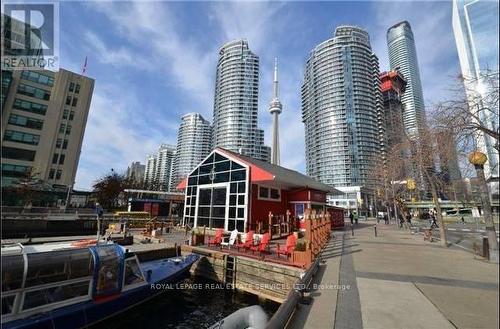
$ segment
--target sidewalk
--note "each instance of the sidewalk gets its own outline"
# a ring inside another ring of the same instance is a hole
[[[336,239],[331,241],[324,255],[325,263],[320,269],[314,283],[323,285],[312,290],[310,294],[314,301],[309,305],[300,305],[290,323],[290,328],[326,328],[347,329],[366,328],[370,329],[383,328],[498,328],[498,266],[475,258],[468,252],[453,248],[443,248],[437,243],[424,242],[422,235],[411,235],[408,230],[399,230],[393,225],[377,224],[378,236],[374,236],[374,222],[363,222],[356,227],[353,238],[350,231],[336,233]]]

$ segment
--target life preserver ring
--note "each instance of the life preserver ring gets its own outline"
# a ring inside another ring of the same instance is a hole
[[[88,239],[84,240],[79,240],[72,243],[71,244],[72,247],[87,247],[91,246],[96,245],[97,241],[96,239]]]

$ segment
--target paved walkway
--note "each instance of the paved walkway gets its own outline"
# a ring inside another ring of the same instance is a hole
[[[422,235],[411,235],[409,231],[382,224],[377,225],[378,237],[374,235],[374,222],[359,223],[352,237],[350,231],[336,233],[336,239],[331,241],[323,255],[325,262],[321,267],[315,280],[316,288],[311,291],[312,301],[309,305],[300,305],[291,321],[290,328],[343,328],[349,329],[406,328],[440,328],[498,328],[498,266],[473,257],[470,253],[459,249],[440,247],[438,243],[424,242]]]

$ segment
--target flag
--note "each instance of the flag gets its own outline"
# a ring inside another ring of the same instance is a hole
[[[82,75],[86,73],[87,65],[87,57],[86,55],[82,71]]]

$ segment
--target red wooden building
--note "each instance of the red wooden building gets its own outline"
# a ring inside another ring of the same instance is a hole
[[[204,226],[211,228],[223,228],[227,230],[236,229],[241,232],[245,232],[269,221],[269,211],[275,216],[286,216],[288,210],[289,215],[300,219],[306,209],[326,210],[326,195],[343,193],[332,187],[321,183],[299,172],[258,160],[220,148],[215,148],[197,167],[193,169],[189,176],[176,187],[185,191],[185,203],[183,224],[188,224],[193,227]],[[330,208],[334,213],[343,211],[339,208]]]

